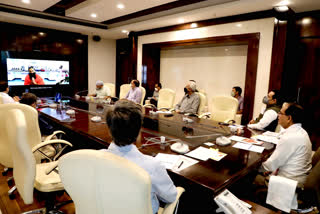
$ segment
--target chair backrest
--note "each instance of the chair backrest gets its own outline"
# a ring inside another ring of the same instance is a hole
[[[143,105],[144,100],[146,93],[146,91],[144,87],[140,86],[141,92],[142,92],[142,96],[140,104]]]
[[[13,109],[18,109],[22,111],[25,116],[26,119],[28,124],[27,129],[27,137],[26,139],[29,144],[31,148],[39,143],[41,143],[41,135],[38,122],[38,113],[33,107],[23,104],[15,104],[11,103],[13,104],[4,104],[0,105],[0,119],[1,117],[0,124],[0,163],[5,166],[8,167],[13,167],[13,164],[11,154],[12,153],[10,148],[7,142],[8,142],[8,135],[6,131],[6,120],[5,120],[1,118],[5,118],[8,112]]]
[[[125,98],[125,97],[130,90],[131,88],[131,84],[124,84],[120,86],[120,90],[119,99],[121,99]]]
[[[3,104],[3,101],[1,93],[0,96],[0,104]]]
[[[203,114],[201,113],[205,113],[204,110],[207,104],[207,96],[204,94],[200,92],[196,92],[197,95],[198,93],[200,100],[200,102],[198,110],[198,115]]]
[[[151,195],[151,181],[147,172],[136,164],[124,158],[118,156],[111,153],[94,150],[78,150],[68,153],[59,159],[59,174],[65,189],[71,197],[74,202],[77,214],[85,214],[89,213],[102,214],[107,213],[128,214],[152,214]]]
[[[312,166],[315,166],[320,160],[320,146],[315,152],[312,157]]]
[[[104,83],[104,87],[108,87],[110,90],[112,98],[113,97],[115,97],[115,84],[111,83]]]
[[[36,172],[36,161],[32,152],[31,146],[27,143],[28,136],[27,125],[27,121],[24,113],[19,109],[12,109],[7,112],[8,116],[7,123],[7,129],[9,138],[9,142],[7,142],[11,147],[13,163],[13,175],[17,189],[25,204],[32,204],[33,200],[34,183]]]
[[[167,88],[164,88],[159,91],[159,96],[157,106],[157,108],[172,108],[174,104],[176,92],[171,89]]]
[[[237,111],[238,105],[238,101],[236,98],[229,96],[214,96],[212,100],[211,113],[211,119],[217,121],[221,122],[225,122],[229,120],[235,120],[235,116]]]
[[[313,206],[319,206],[320,204],[320,181],[319,183],[320,177],[320,161],[318,161],[313,167],[310,173],[307,177],[304,187],[303,198],[302,196],[304,202],[308,203]]]

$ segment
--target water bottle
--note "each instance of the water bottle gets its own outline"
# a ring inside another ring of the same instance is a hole
[[[57,103],[60,103],[61,101],[61,93],[56,93],[55,99],[53,100]]]

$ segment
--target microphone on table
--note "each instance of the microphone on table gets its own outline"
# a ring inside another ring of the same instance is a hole
[[[88,90],[84,90],[76,92],[74,96],[76,99],[80,99],[80,95],[79,94],[84,92],[88,92]]]

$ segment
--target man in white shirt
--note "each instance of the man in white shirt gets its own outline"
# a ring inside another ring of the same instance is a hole
[[[267,172],[264,174],[271,174],[271,173],[291,179],[295,180],[302,184],[305,182],[306,178],[310,171],[312,166],[311,164],[312,154],[312,145],[309,138],[308,133],[301,127],[301,123],[303,119],[303,111],[302,107],[298,105],[293,103],[284,104],[282,108],[278,114],[279,123],[285,130],[281,132],[280,139],[275,150],[268,160],[263,163],[262,166]]]
[[[277,90],[273,90],[268,93],[268,96],[263,97],[263,103],[267,105],[265,111],[258,116],[255,120],[253,119],[249,122],[248,127],[249,128],[262,130],[271,131],[275,131],[278,121],[277,122],[278,112],[280,111],[282,103],[281,102],[280,92]]]
[[[1,99],[3,104],[11,103],[15,103],[20,101],[19,97],[16,96],[12,98],[12,97],[8,95],[9,91],[8,83],[5,81],[0,81],[0,99]]]
[[[140,106],[131,101],[123,99],[117,102],[112,110],[108,111],[106,116],[107,124],[112,136],[113,141],[105,152],[109,152],[127,159],[133,162],[145,170],[150,175],[151,181],[151,200],[153,213],[157,213],[159,206],[159,200],[160,200],[166,203],[171,203],[176,200],[177,191],[175,186],[167,173],[166,168],[157,160],[151,156],[145,155],[140,152],[135,145],[136,139],[139,134],[142,122],[142,111]]]
[[[130,84],[131,84],[131,88],[130,90],[125,97],[125,98],[138,104],[140,104],[142,99],[142,92],[139,86],[140,86],[140,82],[137,80],[132,80]]]
[[[110,90],[106,85],[105,87],[103,81],[99,80],[96,83],[96,89],[94,94],[90,95],[91,96],[95,96],[99,98],[107,98],[111,96],[111,94]]]

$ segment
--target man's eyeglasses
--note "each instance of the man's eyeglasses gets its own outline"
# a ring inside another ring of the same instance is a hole
[[[280,115],[286,115],[286,114],[280,111],[280,112],[277,113]]]

